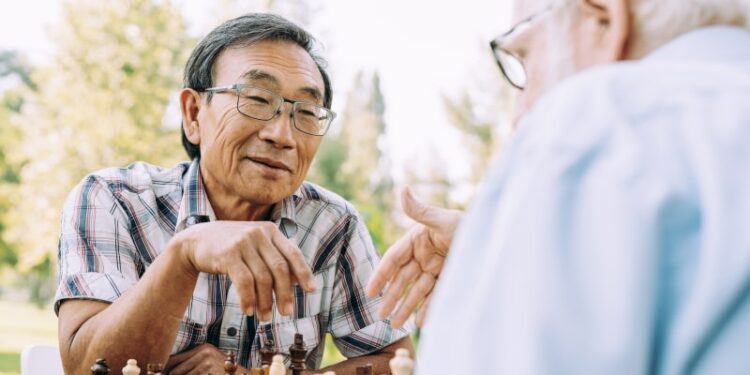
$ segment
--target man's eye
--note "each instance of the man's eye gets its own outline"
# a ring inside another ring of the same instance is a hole
[[[254,104],[261,104],[265,105],[270,104],[270,101],[266,98],[258,96],[248,96],[247,99],[251,101]]]
[[[316,117],[315,113],[311,111],[307,110],[299,110],[298,113],[299,115],[312,117]]]

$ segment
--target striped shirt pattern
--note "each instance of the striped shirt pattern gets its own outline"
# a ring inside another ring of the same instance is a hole
[[[272,207],[271,219],[285,235],[296,243],[313,271],[318,290],[308,293],[296,286],[293,316],[282,316],[274,304],[272,320],[258,321],[242,313],[235,288],[227,276],[201,273],[191,300],[187,307],[173,347],[173,353],[183,352],[204,343],[211,343],[220,349],[236,351],[239,364],[246,367],[260,367],[260,349],[264,347],[288,357],[295,333],[303,333],[308,368],[319,368],[322,359],[325,334],[330,334],[343,356],[354,357],[374,352],[408,335],[413,329],[412,324],[395,331],[386,320],[378,320],[376,310],[380,297],[368,298],[363,290],[379,259],[362,219],[351,205],[339,196],[311,183],[306,182],[293,194]],[[198,215],[216,219],[203,187],[198,160],[166,169],[139,162],[124,168],[109,168],[87,176],[69,195],[63,211],[58,252],[59,266],[59,283],[55,300],[56,313],[61,302],[68,299],[89,299],[112,302],[134,285],[175,234],[185,228],[188,217]]]

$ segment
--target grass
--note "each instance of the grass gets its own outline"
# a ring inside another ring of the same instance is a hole
[[[20,353],[25,346],[35,344],[52,345],[57,347],[57,319],[51,307],[39,308],[29,303],[0,300],[0,375],[20,374]]]

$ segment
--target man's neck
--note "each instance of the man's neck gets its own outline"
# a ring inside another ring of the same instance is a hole
[[[201,170],[201,177],[203,180],[204,189],[206,193],[217,220],[244,221],[258,221],[269,220],[271,211],[272,205],[261,205],[252,203],[245,200],[228,191],[220,184],[213,180]]]

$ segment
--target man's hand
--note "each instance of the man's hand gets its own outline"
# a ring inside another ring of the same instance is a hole
[[[165,368],[165,373],[172,375],[194,375],[221,374],[225,373],[224,367],[224,363],[226,359],[226,354],[222,352],[214,346],[210,344],[203,344],[190,350],[170,356]],[[250,371],[238,365],[237,373],[244,373]]]
[[[367,294],[373,298],[389,283],[379,309],[379,315],[384,318],[391,314],[398,303],[398,308],[392,317],[391,325],[396,328],[400,328],[421,303],[421,308],[417,316],[417,325],[421,326],[424,321],[427,303],[442,267],[457,226],[462,217],[462,212],[426,205],[416,200],[412,194],[409,188],[402,190],[401,199],[404,212],[411,218],[420,223],[388,249],[367,285]]]
[[[237,289],[243,311],[249,315],[257,312],[259,320],[269,320],[272,314],[273,292],[275,292],[278,307],[281,314],[290,315],[293,310],[293,284],[296,279],[305,291],[310,292],[315,290],[315,284],[311,270],[298,247],[284,236],[272,222],[217,221],[208,223],[197,224],[179,233],[176,237],[182,244],[188,265],[188,272],[202,272],[228,275]]]

